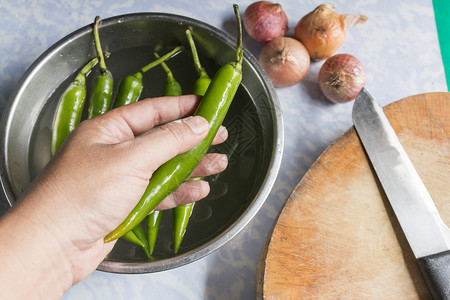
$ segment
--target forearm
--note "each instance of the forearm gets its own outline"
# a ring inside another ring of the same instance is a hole
[[[61,246],[62,242],[58,241],[58,234],[48,228],[51,225],[44,222],[40,222],[39,218],[30,217],[29,212],[24,208],[19,206],[8,213],[0,220],[0,256],[3,261],[0,271],[0,281],[4,288],[0,289],[0,299],[59,299],[62,295],[72,284],[72,270],[68,260],[64,259],[64,250]]]

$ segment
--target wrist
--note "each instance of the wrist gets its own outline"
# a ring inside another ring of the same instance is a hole
[[[71,264],[64,254],[65,242],[57,228],[53,228],[50,220],[37,211],[30,210],[28,206],[18,204],[0,220],[0,240],[9,242],[0,244],[0,254],[7,264],[6,268],[0,271],[0,277],[3,283],[9,283],[9,291],[0,291],[0,294],[4,292],[11,292],[13,297],[23,299],[28,298],[59,299],[72,284],[73,280],[73,273]]]

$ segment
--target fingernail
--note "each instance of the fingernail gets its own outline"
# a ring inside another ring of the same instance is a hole
[[[208,130],[209,128],[209,124],[205,118],[198,116],[192,116],[194,117],[189,117],[183,120],[185,124],[189,126],[194,133],[199,134],[204,132]]]
[[[228,164],[228,156],[225,154],[221,154],[219,155],[219,159],[218,166],[219,164],[219,169],[223,170],[227,168]]]

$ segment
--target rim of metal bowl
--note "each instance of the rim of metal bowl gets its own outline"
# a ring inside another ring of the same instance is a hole
[[[284,141],[284,133],[283,120],[279,102],[273,86],[269,78],[257,60],[248,50],[244,48],[244,58],[259,76],[272,101],[273,106],[271,110],[273,121],[274,141],[271,160],[268,167],[269,171],[253,201],[240,218],[219,235],[205,244],[180,255],[154,262],[128,262],[104,261],[98,266],[97,270],[116,273],[134,274],[155,272],[172,269],[195,261],[215,251],[229,241],[243,229],[253,218],[262,206],[268,196],[275,182],[281,163]],[[11,186],[9,169],[7,164],[8,158],[8,133],[10,126],[12,113],[17,105],[17,97],[26,86],[27,80],[42,63],[62,46],[92,31],[91,25],[86,25],[61,39],[49,48],[29,67],[20,80],[12,93],[4,110],[0,125],[0,158],[1,170],[0,179],[3,191],[10,206],[14,203],[15,197]],[[181,23],[203,29],[229,45],[235,45],[235,40],[227,33],[201,21],[180,15],[165,13],[151,12],[147,13],[134,13],[115,16],[102,20],[102,27],[118,23],[125,23],[130,21],[149,20],[147,19]]]

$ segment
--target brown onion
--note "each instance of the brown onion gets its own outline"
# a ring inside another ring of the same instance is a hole
[[[288,22],[287,17],[280,4],[267,1],[258,1],[247,7],[243,16],[243,24],[247,32],[255,41],[264,43],[278,37],[284,36],[288,28]]]
[[[304,78],[308,71],[310,66],[310,57],[305,47],[296,39],[288,37],[279,37],[268,42],[262,49],[259,57],[259,61],[271,80],[275,87],[286,87],[291,86],[299,82]]]
[[[366,82],[366,75],[365,68],[359,60],[353,56],[348,54],[337,54],[327,59],[319,71],[319,86],[326,98],[335,103],[344,103],[355,99],[358,94],[364,86]]]
[[[317,7],[311,12],[304,16],[298,23],[295,29],[295,37],[304,44],[313,60],[321,60],[329,57],[339,49],[345,41],[347,29],[351,26],[367,21],[367,17],[361,15],[339,14],[332,10],[336,7],[331,4],[322,4]]]

